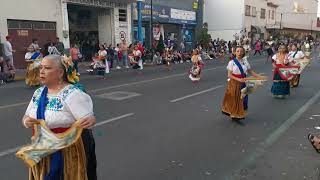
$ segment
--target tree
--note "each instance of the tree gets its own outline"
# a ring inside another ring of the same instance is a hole
[[[198,37],[198,41],[202,46],[203,47],[208,47],[209,44],[211,40],[211,36],[212,35],[208,34],[208,23],[203,23],[203,25],[201,29],[200,30],[199,36]]]
[[[159,40],[156,51],[162,53],[164,52],[165,48],[163,40],[163,36],[161,34]]]

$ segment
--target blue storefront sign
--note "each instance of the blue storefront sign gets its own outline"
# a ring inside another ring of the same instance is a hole
[[[163,23],[165,23],[169,22],[170,16],[170,8],[162,6],[159,6],[153,5],[153,20],[156,21]],[[142,3],[142,18],[144,21],[148,21],[150,20],[151,12],[151,5],[144,3]]]
[[[196,19],[196,13],[193,11],[189,11],[174,9],[166,6],[154,5],[153,6],[153,20],[160,23],[164,23],[183,24],[195,25],[197,24]],[[142,3],[142,17],[143,21],[150,21],[151,11],[151,5],[146,3]]]

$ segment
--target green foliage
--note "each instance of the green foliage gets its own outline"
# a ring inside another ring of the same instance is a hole
[[[161,34],[160,37],[159,42],[158,42],[156,51],[162,53],[164,52],[165,48],[164,44],[163,37]]]
[[[204,47],[208,47],[209,44],[211,40],[211,36],[212,35],[208,34],[208,23],[204,23],[201,29],[200,30],[198,37],[198,39],[197,37],[199,43]]]

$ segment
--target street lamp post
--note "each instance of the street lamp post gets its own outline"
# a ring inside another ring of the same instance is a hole
[[[153,46],[153,0],[151,0],[150,5],[151,5],[150,10],[151,10],[150,13],[150,49],[153,57],[153,50],[152,52]]]
[[[280,24],[280,31],[282,27],[282,21],[283,13],[281,13]]]
[[[313,25],[313,20],[311,20],[311,35],[312,37]]]
[[[138,40],[139,42],[143,42],[142,35],[142,12],[141,14],[142,6],[142,1],[145,1],[143,0],[137,0],[137,4],[138,20]]]

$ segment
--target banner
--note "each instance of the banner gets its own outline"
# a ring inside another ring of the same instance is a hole
[[[155,5],[153,5],[152,11],[153,16],[153,20],[160,23],[166,23],[185,24],[190,24],[194,25],[197,24],[196,19],[196,13],[195,11],[191,11],[176,9],[165,6]],[[142,3],[142,9],[141,11],[142,15],[142,19],[145,21],[150,21],[151,15],[151,5],[146,3]]]
[[[164,23],[169,22],[171,9],[168,7],[156,5],[153,5],[153,9],[152,7],[153,13],[152,11],[153,16],[153,20],[156,21]],[[142,15],[142,19],[145,21],[149,21],[151,17],[151,5],[144,3],[142,3],[142,9],[141,11]]]
[[[300,67],[299,70],[298,74],[301,74],[304,70],[310,63],[311,60],[309,59],[300,59],[302,60],[297,60],[297,63],[296,61],[295,66],[299,66]]]
[[[286,80],[290,80],[296,75],[299,73],[299,66],[289,66],[285,67],[281,67],[277,68],[280,75],[282,79]]]

